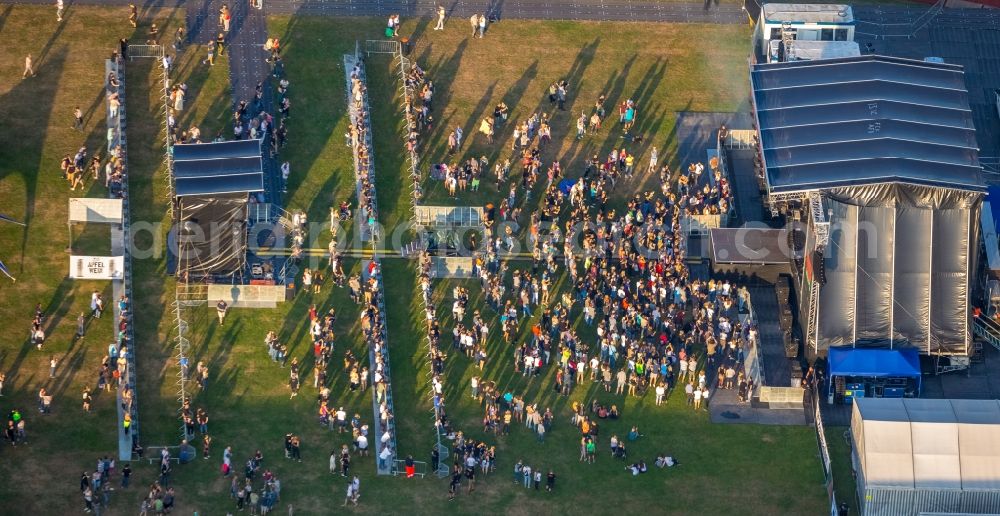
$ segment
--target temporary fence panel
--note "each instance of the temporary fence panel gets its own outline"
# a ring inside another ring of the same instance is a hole
[[[1000,491],[994,490],[967,490],[962,493],[961,502],[957,512],[979,514],[1000,514]]]
[[[871,488],[864,491],[860,513],[863,516],[916,516],[920,514],[933,513],[954,514],[958,513],[973,514],[1000,514],[1000,492],[986,490],[970,491],[939,489]]]
[[[901,516],[913,514],[913,490],[908,490],[885,488],[865,489],[862,502],[863,506],[860,512],[862,516]]]
[[[401,52],[400,43],[395,40],[366,40],[365,45],[366,54],[397,54]]]
[[[479,227],[483,225],[483,209],[479,207],[421,206],[415,206],[415,224],[419,226],[442,227]]]
[[[163,46],[159,45],[129,44],[128,47],[128,59],[141,58],[162,58],[164,54]]]
[[[913,496],[913,513],[926,512],[946,512],[950,513],[957,512],[961,504],[961,500],[963,493],[959,490],[925,490],[919,489],[914,491]]]
[[[822,419],[822,415],[820,407],[819,394],[818,390],[814,388],[811,396],[813,403],[814,418],[818,444],[825,476],[828,484],[832,484],[832,468],[830,455],[825,434],[825,428]]]

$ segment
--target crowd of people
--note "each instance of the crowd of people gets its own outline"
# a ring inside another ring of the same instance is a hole
[[[60,163],[62,175],[67,182],[71,191],[86,190],[88,181],[99,182],[103,171],[103,183],[112,198],[123,198],[125,194],[123,183],[125,179],[125,170],[124,149],[120,146],[121,127],[117,122],[122,100],[121,84],[117,68],[113,67],[105,81],[105,95],[108,108],[109,121],[108,125],[106,158],[102,157],[100,149],[90,155],[86,146],[80,147],[76,153],[65,155]],[[84,128],[84,115],[80,107],[75,107],[73,114],[73,127],[81,132]]]
[[[704,173],[705,165],[701,163],[691,163],[686,170],[681,172],[676,182],[676,191],[671,193],[682,207],[687,215],[727,215],[730,211],[732,200],[732,193],[728,179],[723,173],[719,166],[718,157],[713,157],[709,162],[711,177]],[[664,172],[669,175],[669,170]]]
[[[485,313],[470,307],[468,291],[460,286],[451,289],[452,327],[445,331],[439,322],[430,275],[430,256],[423,255],[420,282],[425,306],[432,374],[432,393],[439,431],[453,434],[442,393],[444,364],[449,355],[440,341],[442,333],[450,330],[453,354],[464,355],[481,370],[488,361],[513,359],[513,370],[525,376],[543,375],[554,368],[552,390],[567,396],[579,385],[591,381],[610,394],[641,397],[652,390],[657,405],[664,404],[679,385],[694,409],[706,407],[712,388],[737,389],[743,402],[754,387],[742,368],[746,348],[758,338],[752,321],[739,317],[748,299],[747,291],[727,281],[695,277],[687,267],[681,219],[686,215],[727,214],[731,203],[731,190],[716,161],[709,162],[712,177],[703,181],[704,164],[694,163],[676,179],[653,147],[648,167],[638,167],[637,157],[623,146],[612,150],[604,161],[596,155],[585,161],[581,178],[563,181],[560,162],[543,163],[541,150],[552,134],[548,115],[536,112],[514,128],[511,148],[520,159],[495,164],[497,191],[510,191],[496,210],[488,203],[483,244],[476,249],[471,274],[481,282],[486,305],[497,314],[497,331],[491,331]],[[474,375],[470,391],[483,407],[483,431],[506,436],[513,422],[525,422],[541,442],[552,426],[553,412]],[[600,419],[622,417],[616,404],[606,408],[593,399],[591,404],[574,407],[572,421],[581,433],[581,461],[594,462]],[[450,196],[490,171],[488,165],[472,158],[462,165],[435,164],[432,176],[444,180]],[[662,187],[625,197],[623,209],[610,206],[609,195],[617,183],[644,169],[659,176]],[[600,130],[607,116],[603,94],[578,121],[578,136]],[[639,135],[628,136],[638,116],[638,103],[628,98],[619,104],[619,126],[629,142],[642,142]],[[530,268],[514,269],[503,256],[516,249],[522,228],[532,258]],[[491,144],[494,131],[506,121],[507,105],[497,105],[493,118],[482,121],[480,131]],[[597,335],[594,343],[581,338],[571,322],[580,314]],[[563,106],[569,85],[559,80],[549,90],[550,103]],[[612,455],[625,458],[626,441],[611,435]],[[487,338],[501,338],[503,352],[492,358],[487,352]],[[461,131],[448,131],[449,156],[461,146]],[[553,285],[564,271],[570,285],[558,296]],[[644,461],[629,466],[635,475],[646,470]],[[518,337],[524,324],[531,328],[526,341]],[[532,193],[541,189],[540,201],[532,202]],[[538,180],[548,164],[547,183]],[[638,428],[633,428],[628,440],[638,437]]]
[[[366,343],[372,351],[374,358],[371,374],[372,385],[375,390],[375,399],[378,406],[378,427],[381,431],[378,459],[379,469],[388,469],[395,458],[395,423],[391,398],[390,376],[387,360],[388,344],[386,340],[385,315],[382,311],[384,305],[381,270],[377,261],[367,261],[367,281],[362,293],[363,301],[361,319],[361,327]]]
[[[756,340],[756,329],[739,318],[747,293],[729,282],[695,277],[687,267],[680,218],[687,215],[727,213],[732,202],[729,182],[711,161],[709,179],[702,163],[693,163],[675,179],[653,149],[648,171],[658,173],[663,188],[628,195],[621,210],[610,206],[609,196],[618,181],[632,179],[639,158],[623,146],[586,161],[583,175],[565,185],[560,162],[545,163],[541,152],[552,139],[552,122],[546,112],[536,112],[513,127],[512,158],[497,161],[493,170],[499,192],[509,192],[487,217],[483,241],[474,260],[473,275],[481,284],[487,305],[497,316],[498,328],[490,328],[485,310],[472,309],[468,290],[459,286],[451,290],[452,328],[443,329],[433,297],[429,255],[421,255],[420,283],[424,302],[436,430],[451,443],[453,455],[449,499],[459,494],[462,482],[472,493],[478,476],[496,471],[497,447],[466,436],[450,418],[444,396],[444,365],[450,354],[441,333],[451,331],[452,354],[465,355],[481,372],[489,361],[510,360],[514,371],[530,378],[553,374],[552,391],[566,397],[589,382],[605,395],[642,397],[652,390],[659,406],[679,384],[695,409],[708,402],[710,387],[739,390],[742,401],[754,386],[742,370],[744,348]],[[349,350],[344,352],[343,371],[350,391],[366,392],[370,381],[378,408],[377,459],[381,470],[395,457],[380,266],[369,260],[363,275],[350,277],[351,298],[362,306],[360,321],[365,342],[372,351],[371,370]],[[313,388],[317,389],[318,421],[328,429],[351,434],[352,448],[330,451],[330,472],[349,479],[344,505],[358,502],[361,482],[351,472],[352,455],[369,455],[369,426],[333,401],[329,384],[335,344],[335,310],[320,314],[313,304],[307,317],[313,348]],[[482,432],[507,437],[521,423],[542,444],[557,420],[552,410],[477,374],[470,385],[471,395],[482,407]],[[264,83],[258,83],[254,100],[239,102],[233,116],[233,138],[271,138],[272,153],[284,145],[290,106],[277,39],[265,44],[278,84],[278,129],[263,103]],[[351,70],[351,123],[348,138],[357,170],[360,212],[373,232],[377,220],[363,64]],[[238,510],[266,513],[280,501],[281,484],[258,451],[247,460],[242,475],[234,474],[231,447],[224,450],[221,474],[231,478],[231,494]],[[630,443],[642,437],[635,425],[625,438],[600,435],[601,420],[627,418],[615,403],[606,406],[593,397],[586,403],[573,402],[569,419],[580,435],[580,462],[596,463],[600,439],[605,438],[612,457],[626,462]],[[411,66],[405,77],[406,150],[415,158],[422,136],[433,129],[433,84],[419,66]],[[127,381],[129,305],[125,297],[119,303],[117,338],[102,361],[97,389],[118,387],[128,433],[133,393]],[[125,171],[122,153],[109,129],[109,159],[88,158],[86,147],[62,160],[64,175],[75,191],[89,171],[97,181],[103,164],[108,190],[120,193]],[[491,166],[486,156],[434,167],[453,197],[468,188],[475,192]],[[102,458],[93,474],[83,473],[80,488],[88,513],[108,504],[116,461]],[[173,143],[202,142],[197,125],[181,131],[176,119],[185,108],[186,84],[169,86],[168,126]],[[299,395],[303,366],[272,330],[264,339],[269,357],[289,369],[290,397]],[[171,456],[161,457],[161,479],[150,486],[142,511],[169,512],[176,494],[169,485]],[[517,461],[513,482],[528,489],[553,491],[555,471]],[[188,436],[201,435],[205,460],[211,456],[207,412],[184,399],[181,414]],[[607,126],[604,95],[575,121],[578,138]],[[524,227],[531,258],[530,268],[515,269],[504,259]],[[489,143],[507,122],[509,109],[502,101],[478,128]],[[628,136],[638,116],[638,104],[629,98],[619,104],[619,126]],[[4,436],[14,445],[25,438],[23,417],[12,410]],[[550,103],[564,110],[570,84],[557,80],[548,91]],[[285,458],[301,462],[301,438],[291,433],[285,436]],[[306,269],[302,278],[306,292],[319,293],[323,272]],[[597,333],[594,343],[580,337],[572,322],[578,314]],[[335,241],[331,242],[330,264],[339,285],[345,279]],[[40,350],[45,339],[40,308],[32,324],[31,338]],[[113,113],[120,105],[117,77],[107,79],[108,101]],[[462,127],[448,131],[449,157],[462,148]],[[487,17],[478,14],[470,20],[474,36],[483,37]],[[633,476],[647,472],[646,462],[639,460],[625,467]],[[501,339],[504,350],[493,357],[487,352],[489,339]],[[658,468],[676,465],[674,458],[661,453],[654,462]],[[224,33],[228,32],[231,16],[226,5],[219,14]],[[91,316],[100,317],[104,301],[95,293]],[[203,388],[207,385],[208,369],[199,363],[198,378]],[[554,285],[564,272],[570,284],[559,293]],[[398,35],[397,15],[388,23],[387,34]],[[91,408],[90,388],[83,392],[84,411]],[[431,455],[435,472],[440,465],[437,447]],[[349,206],[341,205],[341,217],[350,218]],[[527,339],[520,339],[521,327],[531,328]],[[292,243],[301,252],[304,234]],[[305,228],[305,215],[292,226]],[[120,483],[128,485],[127,464]],[[225,43],[211,44],[221,55]]]
[[[433,130],[434,118],[432,113],[434,90],[434,82],[428,79],[423,69],[418,64],[413,63],[406,72],[403,78],[404,88],[404,113],[407,134],[406,148],[411,165],[411,179],[413,183],[412,201],[416,206],[422,199],[421,177],[416,166],[419,162],[420,134]]]
[[[365,280],[359,277],[352,277],[350,281],[351,297],[362,305],[361,326],[365,341],[373,358],[370,374],[376,402],[378,406],[377,427],[380,431],[377,459],[379,470],[390,469],[395,459],[395,424],[392,404],[384,314],[382,310],[384,305],[381,270],[377,260],[366,261]],[[375,194],[374,171],[371,165],[371,142],[368,124],[367,86],[364,79],[364,63],[359,60],[350,72],[351,92],[349,107],[351,123],[348,137],[354,158],[359,212],[364,220],[363,231],[367,231],[370,238],[377,239],[377,204]],[[330,264],[335,272],[340,268],[340,259],[335,242],[330,243]],[[369,379],[367,373],[356,375],[360,381],[366,383]],[[339,276],[344,277],[341,268]]]
[[[444,397],[444,362],[448,355],[441,349],[441,330],[432,296],[430,255],[425,252],[420,255],[421,270],[420,279],[427,327],[428,357],[432,374],[430,394],[435,414],[434,426],[439,440],[442,436],[451,443],[453,463],[449,469],[451,476],[448,493],[449,499],[454,499],[459,492],[464,477],[469,493],[474,490],[477,468],[483,476],[495,471],[497,454],[496,447],[467,437],[462,430],[455,428],[449,416]],[[509,393],[495,398],[495,386],[492,382],[481,390],[474,389],[473,396],[481,400],[488,399],[487,417],[484,418],[484,431],[492,430],[499,435],[509,433],[511,420],[508,411],[502,428],[497,417],[502,403],[504,407],[511,406],[514,402]],[[441,466],[439,451],[436,444],[431,453],[431,470],[437,472]],[[460,295],[467,296],[467,292],[459,288]],[[461,309],[457,304],[453,309]]]
[[[20,442],[26,442],[27,438],[25,429],[26,423],[19,409],[15,408],[9,412],[7,421],[4,432],[4,439],[8,441],[12,446],[16,446]]]
[[[81,474],[79,488],[84,504],[84,511],[98,513],[110,506],[111,497],[114,490],[114,479],[116,475],[120,475],[120,488],[128,488],[132,472],[130,464],[125,463],[121,471],[117,471],[116,460],[112,457],[104,456],[97,459],[95,469],[91,474],[85,471]],[[172,489],[165,490],[157,483],[152,483],[147,500],[158,499],[163,507],[161,513],[169,510],[173,504],[174,493]]]
[[[363,225],[362,230],[372,239],[377,238],[376,231],[378,216],[375,194],[375,185],[374,171],[371,165],[371,141],[368,124],[367,86],[365,86],[363,61],[358,60],[350,73],[351,86],[350,109],[350,125],[348,139],[353,154],[357,181],[357,204]]]
[[[251,515],[270,513],[281,499],[282,482],[272,470],[264,465],[264,457],[261,451],[257,450],[245,462],[242,475],[234,471],[232,463],[233,452],[231,447],[227,447],[223,453],[223,462],[221,468],[224,477],[230,478],[230,496],[233,501],[238,512],[248,509]],[[285,459],[296,460],[298,453],[298,438],[290,433],[285,438]]]

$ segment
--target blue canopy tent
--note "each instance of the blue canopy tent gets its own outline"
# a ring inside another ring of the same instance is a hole
[[[913,379],[916,385],[916,393],[918,397],[921,389],[921,372],[918,348],[873,348],[829,347],[828,363],[830,380],[830,395],[834,394],[837,377],[844,377],[845,381],[852,378],[867,384],[877,379]],[[866,394],[859,394],[850,397],[862,397]],[[877,391],[875,396],[883,396]]]

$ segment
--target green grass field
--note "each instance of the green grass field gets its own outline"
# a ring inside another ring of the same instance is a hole
[[[74,313],[86,307],[91,289],[111,286],[64,280],[67,188],[57,172],[60,157],[86,142],[92,149],[101,145],[103,61],[119,37],[132,34],[122,10],[70,7],[65,25],[58,27],[49,7],[7,7],[2,10],[0,34],[12,47],[0,56],[0,113],[19,137],[0,146],[0,212],[28,222],[28,230],[0,224],[0,256],[20,281],[0,280],[0,315],[13,326],[0,339],[0,370],[8,374],[0,411],[20,407],[28,417],[29,446],[3,449],[0,470],[0,498],[17,513],[67,514],[83,508],[76,480],[100,456],[116,451],[114,408],[109,396],[98,397],[94,414],[82,414],[77,400],[84,385],[92,383],[112,327],[106,318],[93,324],[84,342],[72,343]],[[374,477],[374,458],[355,458],[352,468],[363,480],[359,513],[499,512],[521,514],[584,508],[601,515],[627,510],[660,513],[816,514],[827,503],[811,428],[710,424],[706,413],[689,410],[677,399],[655,408],[650,397],[624,399],[598,392],[587,381],[568,398],[553,395],[550,375],[530,380],[514,375],[501,342],[491,342],[486,376],[556,412],[555,428],[542,445],[519,426],[508,437],[481,436],[481,408],[465,394],[475,368],[464,355],[449,357],[446,374],[451,413],[456,425],[498,446],[498,472],[480,483],[475,493],[446,502],[446,481]],[[236,508],[218,471],[222,448],[231,444],[237,466],[259,448],[268,466],[283,480],[281,508],[292,504],[298,514],[329,514],[341,503],[345,482],[327,471],[328,454],[350,439],[317,425],[306,314],[311,304],[338,312],[335,364],[348,349],[366,361],[357,325],[357,310],[346,293],[327,282],[320,294],[301,293],[275,310],[233,310],[222,328],[209,307],[188,310],[193,360],[204,360],[213,372],[208,392],[194,394],[193,405],[209,411],[213,458],[175,469],[178,514],[223,514]],[[670,43],[668,50],[639,46],[634,25],[551,23],[502,24],[486,40],[469,41],[463,31],[435,33],[421,19],[404,23],[404,33],[420,32],[415,51],[445,93],[449,123],[469,124],[479,102],[504,98],[519,114],[537,106],[548,82],[571,70],[578,54],[589,64],[576,64],[581,103],[619,78],[623,94],[645,91],[652,113],[649,130],[670,149],[673,110],[725,111],[742,107],[746,28],[711,28],[719,44],[703,49],[712,55],[686,56],[693,27],[648,27]],[[382,19],[269,18],[269,33],[282,37],[292,98],[299,114],[289,122],[289,144],[280,157],[293,165],[285,206],[308,211],[313,221],[326,220],[330,204],[353,196],[354,176],[342,136],[346,127],[342,53],[353,50],[356,39],[378,38]],[[135,308],[142,441],[145,445],[176,444],[179,434],[170,306],[174,285],[163,258],[136,261]],[[400,453],[427,460],[433,441],[423,320],[413,263],[386,259],[385,272],[390,345]],[[127,67],[129,163],[133,221],[165,222],[167,204],[158,86],[153,63],[136,60]],[[394,77],[374,58],[369,66],[381,223],[389,225],[405,219],[409,210]],[[593,397],[621,406],[625,417],[602,428],[602,452],[611,433],[623,435],[633,423],[646,435],[631,447],[631,456],[650,460],[658,452],[671,453],[683,465],[634,478],[604,453],[593,466],[577,462],[578,436],[568,421],[568,403]],[[189,84],[189,102],[180,124],[197,124],[205,135],[226,129],[231,100],[225,60],[210,69],[200,63],[204,49],[192,47],[178,57],[175,80]],[[305,366],[303,395],[289,400],[286,370],[268,360],[262,337],[273,329]],[[530,492],[511,484],[509,471],[517,460],[558,472],[556,492]],[[133,513],[156,468],[137,463],[133,489],[113,495],[111,514]],[[334,403],[371,421],[371,395],[349,392],[344,374],[331,376]],[[28,346],[25,338],[35,302],[51,314],[50,342],[41,354]],[[183,11],[145,13],[139,32],[154,18],[165,35],[184,19]],[[282,437],[290,431],[303,436],[303,463],[282,459]],[[55,413],[42,418],[33,411],[34,396],[42,385],[56,392]],[[22,58],[29,51],[41,56],[37,78],[20,81]],[[70,114],[77,103],[91,107],[84,133],[72,131]],[[434,301],[444,302],[450,294],[450,282],[437,282]],[[47,379],[50,353],[61,361],[56,380]],[[605,134],[588,145],[612,145],[611,135]],[[329,235],[320,233],[313,244],[324,248]],[[564,153],[574,144],[555,136]],[[140,234],[138,245],[147,246],[154,237]],[[481,152],[476,142],[466,152]]]

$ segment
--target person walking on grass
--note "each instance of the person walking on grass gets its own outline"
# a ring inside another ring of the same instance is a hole
[[[137,27],[137,16],[138,18],[137,8],[135,4],[129,4],[129,22],[133,28]]]
[[[86,322],[86,318],[84,312],[80,312],[76,322],[76,337],[81,340],[85,337]]]
[[[56,3],[57,17],[57,21],[62,23],[63,19],[64,7],[64,0],[57,0]]]
[[[462,471],[459,465],[455,464],[453,467],[452,472],[451,481],[449,485],[448,498],[449,501],[454,500],[455,497],[459,490],[462,477]]]
[[[299,377],[297,371],[292,371],[290,375],[289,385],[291,391],[290,400],[298,395],[299,385]]]
[[[444,23],[446,15],[446,11],[445,7],[439,4],[437,7],[437,23],[434,29],[435,31],[444,29]]]
[[[347,486],[346,494],[345,499],[341,507],[346,507],[349,501],[355,505],[357,505],[357,499],[354,493],[354,482],[349,482]]]
[[[224,320],[226,316],[228,309],[228,304],[223,300],[221,298],[217,304],[217,314],[219,321],[220,326],[224,325]]]
[[[201,62],[204,64],[208,64],[210,66],[214,66],[214,61],[215,55],[216,45],[214,40],[210,40],[207,45],[207,58]]]
[[[22,75],[22,79],[26,78],[30,75],[31,77],[35,77],[36,73],[33,67],[33,59],[31,54],[28,54],[25,58],[25,66],[24,71]]]

